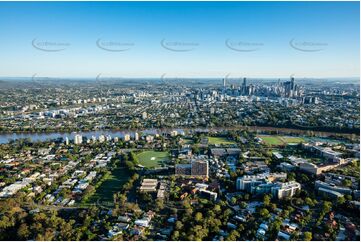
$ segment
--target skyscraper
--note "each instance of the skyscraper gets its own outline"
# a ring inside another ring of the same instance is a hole
[[[292,75],[291,80],[291,89],[293,92],[295,87],[294,82],[294,78]]]
[[[253,95],[255,92],[255,86],[251,84],[247,87],[247,95]]]
[[[285,96],[290,98],[299,96],[299,87],[295,84],[295,80],[293,76],[292,76],[290,80],[283,83],[284,89],[284,94]]]
[[[243,78],[243,82],[241,88],[241,95],[247,95],[247,87],[246,78]]]

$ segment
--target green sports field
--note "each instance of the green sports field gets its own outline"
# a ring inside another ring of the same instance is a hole
[[[212,145],[223,145],[221,144],[226,145],[235,144],[235,142],[231,140],[226,139],[228,138],[220,137],[210,137],[209,135],[208,139],[208,143]]]
[[[169,160],[169,156],[168,152],[149,151],[145,151],[138,154],[137,155],[140,165],[145,166],[143,167],[151,168],[160,167],[164,162],[165,161]]]
[[[111,173],[96,190],[96,192],[85,202],[92,204],[92,203],[96,203],[98,200],[104,202],[112,202],[113,200],[113,194],[120,191],[122,187],[122,185],[128,181],[129,177],[129,173],[127,169],[122,167],[117,167],[119,168],[114,169]]]
[[[301,137],[282,136],[272,135],[258,135],[258,137],[262,139],[265,144],[273,146],[277,146],[282,145],[294,143],[300,143],[306,141]]]

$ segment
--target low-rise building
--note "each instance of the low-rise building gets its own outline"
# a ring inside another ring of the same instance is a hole
[[[275,183],[277,184],[273,187],[272,188],[271,192],[273,196],[279,199],[282,199],[287,197],[291,197],[295,195],[297,191],[300,191],[301,189],[301,184],[297,182],[293,181],[289,182],[283,183]]]
[[[191,173],[191,164],[176,164],[175,167],[175,174],[178,175],[190,175]]]
[[[315,183],[315,189],[318,190],[321,188],[322,188],[333,191],[346,195],[352,195],[352,190],[350,188],[341,186],[336,186],[336,185],[332,183],[328,183],[317,180]]]
[[[344,197],[342,196],[344,195],[339,192],[328,189],[321,187],[318,189],[318,193],[321,197],[322,196],[333,199],[339,199],[337,198]]]
[[[217,200],[217,193],[215,192],[210,191],[203,189],[201,189],[200,192],[201,196],[203,196],[210,200],[215,201]]]
[[[157,191],[157,187],[158,183],[157,179],[143,179],[140,189],[141,192],[155,192]]]
[[[283,162],[279,164],[279,167],[281,170],[286,172],[293,171],[296,169],[296,166],[295,166],[291,164],[286,162]]]

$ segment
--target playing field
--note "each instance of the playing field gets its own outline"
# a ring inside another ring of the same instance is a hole
[[[219,145],[223,144],[224,145],[235,144],[235,142],[227,139],[228,138],[220,137],[208,137],[208,143],[212,145]]]
[[[129,177],[129,173],[127,169],[122,167],[118,167],[112,171],[110,176],[97,188],[95,193],[88,199],[87,203],[96,203],[98,200],[102,202],[112,202],[113,200],[113,194],[120,191],[122,187],[122,185],[128,181]]]
[[[137,156],[138,159],[140,164],[141,165],[145,167],[150,168],[160,167],[163,163],[163,162],[168,160],[169,159],[169,155],[168,152],[149,151],[146,151],[139,153]]]
[[[268,145],[275,146],[288,144],[295,143],[300,143],[306,141],[301,137],[282,136],[272,135],[259,135],[258,137],[262,139],[264,143],[265,143]]]

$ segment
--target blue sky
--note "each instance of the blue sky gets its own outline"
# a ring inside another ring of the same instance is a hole
[[[296,77],[359,77],[359,35],[359,2],[155,2],[34,2],[0,2],[0,76],[30,76],[34,75],[56,77],[94,77],[101,73],[105,77],[158,77],[165,73],[169,77],[221,77],[229,73],[231,78],[240,76],[257,77],[287,77],[294,73]]]

